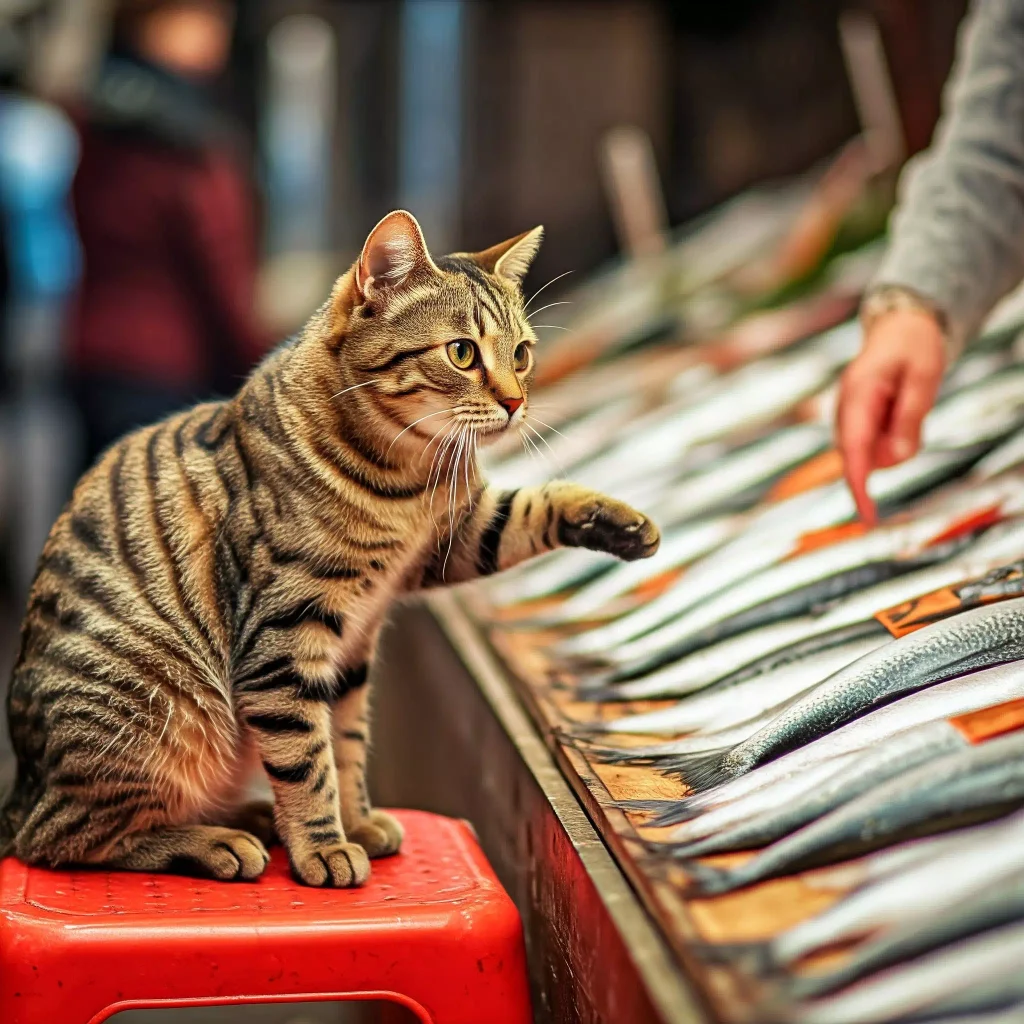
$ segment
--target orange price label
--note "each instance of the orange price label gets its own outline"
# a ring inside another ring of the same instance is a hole
[[[1004,703],[949,719],[951,725],[959,731],[969,743],[977,744],[992,738],[1012,732],[1024,727],[1024,697]]]

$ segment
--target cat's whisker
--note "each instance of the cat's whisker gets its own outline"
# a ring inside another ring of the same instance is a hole
[[[563,326],[555,325],[550,325],[532,324],[530,325],[535,329],[554,329],[567,332],[571,332],[571,329]]]
[[[454,419],[443,424],[434,433],[426,443],[416,461],[417,465],[421,463],[423,457],[431,447],[438,439],[442,432],[449,428]],[[428,473],[427,482],[429,486],[430,474]],[[432,458],[431,469],[433,465],[433,460]],[[453,410],[446,410],[451,413]]]
[[[446,475],[446,482],[449,488],[448,501],[449,526],[448,537],[448,546],[442,566],[441,578],[444,579],[448,561],[451,555],[454,542],[455,526],[455,516],[457,496],[457,486],[459,463],[465,443],[468,426],[463,423],[456,446],[451,469],[450,484]]]
[[[533,419],[538,422],[547,429],[560,436],[568,440],[565,434],[558,430],[558,429],[547,423],[535,414],[531,408],[531,413],[533,413]]]
[[[548,449],[551,453],[553,458],[556,456],[553,448],[544,436],[525,420],[523,422],[523,426],[534,434]]]
[[[382,383],[382,379],[378,378],[363,382],[344,389],[336,394],[331,396],[332,401],[351,391],[371,385]]]
[[[435,453],[431,463],[431,469],[427,479],[427,485],[429,486],[431,477],[434,476],[436,466],[436,475],[428,506],[433,520],[433,503],[437,488],[440,482],[443,465],[444,455],[455,437],[454,429],[458,422],[454,419],[447,425],[446,434]],[[434,519],[435,530],[438,524]]]
[[[544,311],[561,305],[572,304],[570,300],[563,300],[559,301],[553,302],[541,307],[529,314],[528,319],[539,314]]]
[[[425,420],[450,411],[446,409],[442,409],[419,418],[408,425],[396,435],[389,446],[385,455],[385,460],[395,444],[406,432]]]
[[[552,278],[534,292],[524,305],[524,311],[528,310],[530,305],[545,289],[573,272],[573,270],[569,270]]]

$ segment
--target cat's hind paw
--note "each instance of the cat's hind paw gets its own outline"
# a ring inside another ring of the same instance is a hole
[[[347,833],[350,840],[363,848],[370,859],[393,855],[399,851],[404,837],[404,830],[401,824],[389,813],[379,810],[373,810],[367,819],[361,822]]]

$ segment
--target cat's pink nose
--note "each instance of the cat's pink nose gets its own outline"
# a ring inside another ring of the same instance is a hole
[[[499,403],[506,411],[510,419],[523,404],[523,397],[507,397],[499,399]]]

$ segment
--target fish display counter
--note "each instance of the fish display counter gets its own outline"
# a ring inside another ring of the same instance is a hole
[[[434,603],[447,636],[505,678],[632,890],[668,955],[638,983],[676,972],[676,990],[652,995],[648,1009],[586,1019],[855,1022],[1024,1019],[1024,524],[1024,320],[1019,303],[1007,303],[948,374],[916,458],[872,475],[868,487],[882,514],[872,530],[859,523],[830,435],[837,379],[860,345],[852,311],[879,255],[877,230],[842,248],[835,242],[853,207],[840,211],[815,258],[780,283],[779,263],[805,225],[806,194],[748,198],[705,222],[653,263],[629,264],[575,288],[548,310],[552,368],[535,392],[522,436],[488,456],[491,481],[512,488],[564,476],[616,496],[647,512],[663,530],[660,551],[647,561],[626,563],[580,550],[559,551]],[[774,282],[757,300],[743,282]],[[715,270],[697,273],[703,248]]]

